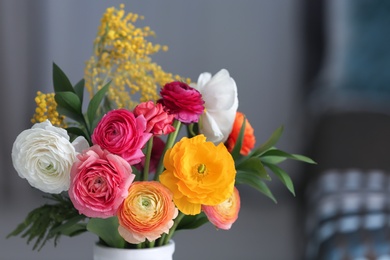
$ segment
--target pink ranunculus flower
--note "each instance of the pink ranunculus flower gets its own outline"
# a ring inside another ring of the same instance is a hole
[[[128,190],[135,177],[128,162],[119,156],[113,154],[106,150],[102,150],[97,144],[77,156],[77,160],[74,164],[71,170],[71,181],[68,193],[71,200],[74,206],[80,213],[90,217],[107,218],[115,215],[119,207],[128,194]]]
[[[120,156],[132,165],[140,162],[144,155],[141,149],[153,134],[145,132],[147,123],[143,115],[135,117],[133,113],[125,109],[110,110],[100,121],[96,127],[92,135],[92,142],[98,145],[112,153]]]
[[[209,221],[218,228],[225,230],[229,230],[234,222],[237,220],[240,209],[240,199],[239,192],[235,186],[232,196],[220,204],[214,206],[210,206],[202,205],[202,209],[208,218]]]
[[[175,115],[171,115],[164,111],[163,105],[159,103],[155,104],[152,100],[147,102],[143,102],[136,106],[133,112],[136,116],[143,115],[147,122],[146,129],[145,131],[153,134],[154,135],[159,135],[168,134],[176,130],[172,125],[173,120]]]
[[[204,102],[201,95],[199,91],[191,87],[183,82],[175,81],[165,85],[160,92],[162,99],[159,100],[165,107],[170,114],[174,114],[176,119],[184,123],[191,123],[198,122],[200,116],[204,110]]]
[[[174,223],[173,219],[177,217],[178,213],[178,210],[173,202],[173,196],[169,189],[164,186],[159,182],[155,181],[141,181],[139,182],[135,182],[130,186],[128,196],[124,201],[118,211],[117,217],[118,215],[119,225],[118,230],[120,235],[129,243],[136,244],[143,242],[147,239],[149,241],[153,241],[160,237],[164,233],[168,234],[170,229]]]

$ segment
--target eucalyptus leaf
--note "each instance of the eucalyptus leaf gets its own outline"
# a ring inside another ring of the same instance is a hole
[[[91,218],[88,223],[87,226],[87,230],[95,234],[106,243],[109,247],[118,248],[124,248],[125,244],[125,240],[121,237],[118,231],[118,227],[119,225],[117,217],[112,217],[110,218],[105,219],[95,218]]]
[[[256,157],[261,155],[266,151],[273,147],[277,142],[280,138],[283,132],[283,126],[281,126],[273,132],[270,138],[263,144],[252,152],[251,155]]]
[[[275,174],[287,188],[295,197],[295,192],[293,183],[290,177],[284,170],[277,166],[272,164],[265,163],[264,165],[270,169],[271,171],[275,173]]]
[[[241,174],[237,173],[236,176],[236,183],[239,184],[245,184],[250,186],[254,188],[262,193],[268,197],[276,203],[277,203],[277,200],[276,199],[269,188],[264,181],[261,180],[258,176],[250,174]]]
[[[64,72],[54,63],[53,62],[53,67],[52,72],[54,89],[55,93],[62,92],[74,92],[73,86],[72,85],[70,81]]]

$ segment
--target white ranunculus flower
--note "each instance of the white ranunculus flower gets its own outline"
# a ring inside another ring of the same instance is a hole
[[[27,129],[20,133],[13,144],[12,153],[12,159],[14,167],[21,178],[25,178],[30,185],[44,192],[57,194],[69,189],[70,181],[70,174],[71,168],[76,158],[76,154],[89,147],[88,143],[84,137],[79,137],[71,144],[66,130],[58,127],[53,126],[47,119],[47,121],[35,124],[31,129]]]
[[[203,113],[199,121],[200,128],[200,132],[206,136],[207,140],[216,143],[225,142],[230,134],[235,118],[238,106],[237,87],[234,79],[230,77],[229,72],[225,69],[223,69],[213,76],[207,72],[200,74],[197,84],[191,84],[191,86],[198,90],[202,95],[203,100],[205,101],[205,113]]]

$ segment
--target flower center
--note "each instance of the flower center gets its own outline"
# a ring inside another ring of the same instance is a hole
[[[150,204],[150,203],[149,199],[143,198],[141,204],[142,202],[142,206],[144,207],[148,207]]]
[[[198,173],[203,174],[205,173],[207,169],[205,164],[199,164],[197,169],[198,171]]]

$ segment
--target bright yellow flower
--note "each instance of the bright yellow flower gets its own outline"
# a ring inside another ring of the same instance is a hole
[[[150,42],[148,38],[156,35],[149,27],[135,27],[137,20],[144,18],[134,13],[125,13],[124,6],[122,3],[119,9],[112,7],[108,8],[103,15],[94,44],[94,55],[86,62],[85,73],[86,87],[89,92],[91,97],[108,82],[111,81],[108,93],[108,99],[118,108],[124,108],[133,109],[140,102],[159,99],[158,88],[178,78],[189,83],[190,79],[182,79],[180,76],[165,72],[157,63],[153,62],[151,56],[161,51],[167,51],[168,47]]]
[[[201,213],[201,205],[217,205],[223,202],[231,196],[233,191],[236,172],[233,158],[226,148],[222,143],[217,146],[211,142],[207,142],[205,135],[199,135],[190,139],[185,137],[166,152],[164,159],[164,165],[166,169],[160,176],[160,182],[173,192],[173,200],[180,211],[187,215],[195,215]]]
[[[50,121],[52,125],[61,127],[65,128],[67,126],[64,120],[65,116],[59,114],[57,110],[57,104],[55,100],[55,94],[53,93],[49,93],[45,94],[40,91],[38,91],[36,96],[35,99],[36,105],[35,114],[34,114],[32,119],[31,120],[32,123],[40,123],[45,121],[48,120]]]

